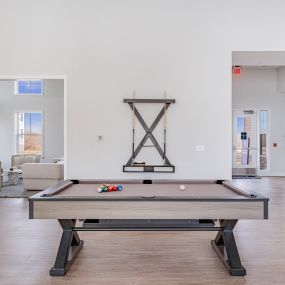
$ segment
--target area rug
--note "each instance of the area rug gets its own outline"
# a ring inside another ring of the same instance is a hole
[[[4,184],[0,189],[0,198],[27,198],[39,192],[37,191],[30,191],[24,190],[23,184],[22,181],[18,181],[20,182],[16,185],[6,185],[8,184],[4,182]]]

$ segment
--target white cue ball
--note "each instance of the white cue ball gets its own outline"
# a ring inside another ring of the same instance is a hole
[[[102,188],[100,187],[97,189],[99,193],[102,192]]]
[[[180,185],[179,188],[181,190],[185,190],[186,189],[185,185]]]

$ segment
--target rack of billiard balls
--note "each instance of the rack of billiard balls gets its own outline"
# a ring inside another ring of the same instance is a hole
[[[104,192],[122,191],[123,189],[124,188],[120,185],[108,184],[101,184],[99,188],[98,186],[98,189],[97,189],[99,193]]]

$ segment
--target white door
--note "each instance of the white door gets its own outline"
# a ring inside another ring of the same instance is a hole
[[[250,110],[234,110],[233,113],[233,171],[233,175],[257,175],[257,116],[256,111]]]

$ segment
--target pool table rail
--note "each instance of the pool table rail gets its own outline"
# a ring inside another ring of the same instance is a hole
[[[118,218],[125,219],[131,218],[136,219],[187,219],[191,218],[196,219],[268,219],[268,198],[256,193],[251,193],[245,192],[235,187],[228,181],[218,182],[236,194],[232,196],[164,196],[142,197],[144,196],[119,196],[97,195],[91,196],[80,195],[76,196],[60,195],[61,192],[70,187],[75,183],[86,184],[101,184],[101,180],[89,181],[64,181],[53,187],[51,187],[29,198],[29,205],[30,209],[29,214],[29,218],[50,219],[90,219],[94,218],[107,219],[114,219]],[[166,180],[153,181],[153,184],[174,183],[196,183],[217,184],[217,182],[212,181]],[[126,181],[118,180],[105,181],[105,183],[113,183],[136,184],[139,182],[142,184],[143,180],[130,180]]]

